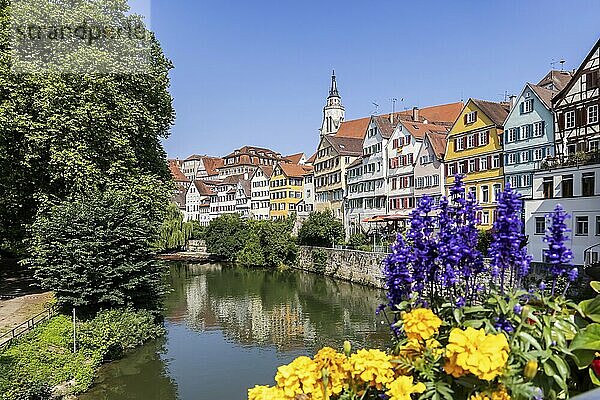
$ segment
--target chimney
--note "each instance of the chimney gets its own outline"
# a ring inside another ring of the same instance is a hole
[[[510,103],[510,110],[512,110],[516,104],[516,99],[518,98],[514,95],[510,95],[509,97]]]
[[[419,108],[417,107],[413,107],[412,114],[413,120],[415,121],[419,121]]]
[[[390,112],[390,116],[389,120],[390,118],[390,122],[393,126],[394,120],[394,112],[392,112],[391,114]]]

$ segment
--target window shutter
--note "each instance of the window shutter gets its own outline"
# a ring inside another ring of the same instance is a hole
[[[521,102],[519,106],[520,113],[523,114],[524,112],[524,102]]]
[[[480,168],[480,163],[479,159],[475,159],[475,171],[478,172],[479,172]]]
[[[561,131],[565,129],[565,122],[564,113],[558,113],[556,117],[558,122],[558,127]]]
[[[463,118],[465,120],[463,121],[466,126],[467,122],[467,114],[465,114]]]
[[[474,134],[474,146],[477,147],[480,145],[479,140],[479,134]]]
[[[493,168],[492,161],[492,156],[487,156],[487,159],[488,169],[492,169]]]
[[[476,122],[478,119],[478,111],[475,111],[474,114],[474,121]]]
[[[465,136],[461,138],[462,142],[462,148],[465,149],[467,145],[467,137]]]
[[[503,167],[504,165],[503,157],[501,155],[499,158],[499,167]]]
[[[489,144],[490,140],[490,131],[488,131],[490,130],[486,131],[485,136],[485,143],[486,145]]]

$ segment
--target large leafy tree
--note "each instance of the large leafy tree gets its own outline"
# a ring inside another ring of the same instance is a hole
[[[336,218],[330,210],[326,210],[321,212],[312,212],[304,222],[299,230],[298,237],[299,244],[311,246],[330,247],[344,240],[344,231],[343,224]]]
[[[32,268],[41,286],[54,291],[59,305],[64,308],[76,307],[84,314],[92,314],[102,309],[118,307],[127,307],[157,310],[164,290],[162,279],[163,267],[156,260],[151,251],[154,232],[158,231],[158,224],[147,217],[146,210],[140,206],[151,193],[144,194],[110,190],[106,192],[94,191],[72,200],[61,202],[40,213],[31,229],[30,258],[26,261]]]
[[[168,91],[170,62],[164,55],[157,40],[148,31],[148,64],[137,73],[113,73],[100,68],[95,69],[84,49],[56,54],[56,65],[81,62],[85,69],[68,73],[63,70],[41,69],[39,73],[17,74],[12,68],[10,19],[11,11],[9,1],[0,0],[0,171],[0,251],[24,251],[23,241],[38,212],[45,207],[78,197],[82,193],[93,191],[126,191],[148,193],[150,187],[162,187],[162,194],[138,200],[145,206],[146,217],[151,221],[161,219],[166,206],[170,180],[161,140],[167,137],[174,118],[172,99]],[[107,23],[122,25],[139,21],[139,17],[127,15],[127,0],[98,0],[93,2],[73,2],[72,13],[67,15],[66,23],[80,23],[83,15]],[[106,53],[99,53],[92,59],[101,67],[113,62],[125,67],[132,60],[115,58]],[[55,15],[61,2],[38,0],[34,9],[41,14]]]

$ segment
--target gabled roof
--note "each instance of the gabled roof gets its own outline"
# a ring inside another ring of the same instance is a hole
[[[571,71],[566,71],[550,70],[536,85],[547,89],[554,90],[558,92],[567,86],[573,75]]]
[[[427,132],[426,136],[430,143],[436,156],[441,160],[444,158],[446,147],[447,142],[447,138],[446,134],[444,134],[433,132]]]
[[[264,157],[273,158],[278,158],[278,159],[282,158],[281,154],[277,153],[272,150],[265,148],[253,146],[248,146],[248,145],[236,150],[222,158],[227,158],[241,155],[245,155],[258,156],[258,153],[263,153]]]
[[[306,164],[312,164],[314,163],[316,159],[317,154],[316,152],[306,160]]]
[[[251,195],[251,184],[249,180],[243,180],[238,183],[238,187],[241,186],[245,196],[250,197]]]
[[[487,117],[491,119],[493,123],[497,126],[502,126],[507,116],[511,106],[507,103],[502,103],[492,102],[484,100],[474,99],[470,99]]]
[[[261,165],[263,164],[259,165],[257,169],[255,169],[250,178],[252,179],[256,173],[256,171],[261,170],[265,176],[270,177],[272,173],[273,169],[273,166],[269,165]]]
[[[308,166],[286,163],[280,163],[279,166],[284,174],[288,177],[301,177],[304,175],[313,171],[313,166]]]
[[[566,86],[554,97],[552,101],[553,105],[560,101],[564,96],[570,89],[579,78],[582,74],[584,68],[589,61],[594,55],[597,49],[600,48],[600,37],[587,55]]]
[[[200,180],[196,180],[195,179],[194,184],[199,194],[205,196],[210,196],[214,194],[214,191],[207,185],[206,185],[204,181]]]
[[[399,119],[394,119],[394,123],[392,124],[389,117],[381,116],[374,116],[373,118],[378,127],[379,131],[383,138],[388,139],[392,136],[395,126],[397,126]]]
[[[181,171],[179,167],[179,161],[177,160],[169,159],[168,162],[168,166],[172,177],[175,182],[189,182],[189,180]]]
[[[245,179],[243,174],[238,174],[240,175],[231,175],[224,178],[221,182],[223,184],[236,184]]]
[[[196,154],[192,154],[187,158],[183,161],[197,161],[201,160],[203,156],[201,155]]]
[[[402,121],[402,125],[415,139],[422,140],[427,133],[432,132],[438,133],[442,133],[446,134],[450,128],[443,125],[439,125],[428,123],[427,124],[418,122],[408,121]]]
[[[363,150],[362,144],[363,142],[363,138],[345,137],[341,137],[330,135],[323,137],[329,142],[337,153],[340,155],[352,155],[357,156],[362,154]]]
[[[540,99],[545,105],[550,110],[552,106],[552,99],[558,92],[558,90],[551,90],[544,87],[528,83],[528,85],[531,89]]]
[[[426,107],[418,109],[419,115],[419,120],[422,122],[425,118],[428,123],[442,123],[453,124],[461,112],[464,105],[463,102],[455,102],[451,103]],[[412,110],[401,111],[402,115],[406,116],[410,115],[412,120]]]
[[[224,162],[222,158],[206,156],[203,156],[202,158],[204,166],[208,175],[210,176],[213,175],[217,175],[218,173],[217,169],[223,166]]]
[[[334,136],[341,137],[358,138],[363,139],[365,135],[369,125],[370,121],[370,117],[360,118],[360,119],[345,121],[342,122],[340,127]]]
[[[284,159],[289,161],[294,164],[299,164],[303,157],[304,157],[304,153],[302,152],[299,153],[290,155],[284,157]]]

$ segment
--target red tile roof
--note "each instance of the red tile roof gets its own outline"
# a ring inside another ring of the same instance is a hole
[[[216,193],[203,181],[201,180],[196,180],[195,179],[194,184],[199,194],[205,196],[210,196]]]
[[[317,155],[316,151],[312,156],[309,157],[306,161],[307,164],[313,164],[316,159]]]
[[[222,158],[204,156],[203,158],[202,156],[203,163],[208,175],[210,176],[214,175],[218,175],[218,173],[217,169],[223,166],[224,162]]]
[[[446,134],[444,134],[433,132],[429,132],[425,134],[429,140],[436,155],[440,160],[444,158],[445,152],[446,150],[447,138]]]
[[[177,160],[170,159],[168,162],[169,169],[174,181],[177,182],[189,182],[189,180],[181,171],[179,167],[179,161]]]
[[[301,160],[304,156],[304,153],[303,152],[299,153],[290,155],[284,157],[284,159],[289,161],[294,164],[299,164]]]
[[[505,120],[507,116],[511,106],[507,103],[501,103],[475,99],[471,99],[476,106],[497,126],[503,126]]]
[[[442,133],[446,134],[450,128],[443,125],[439,125],[428,123],[428,124],[410,121],[403,121],[402,126],[404,126],[409,133],[416,139],[422,140],[427,133],[431,132]]]
[[[313,168],[312,166],[308,166],[286,163],[280,163],[279,166],[287,177],[301,177],[306,174],[312,172]]]
[[[357,156],[362,155],[363,151],[362,142],[363,144],[363,137],[341,137],[330,135],[324,137],[328,140],[339,155],[344,155]]]
[[[358,138],[363,139],[365,135],[369,125],[370,121],[370,117],[346,121],[342,122],[340,127],[335,136],[340,137]]]

